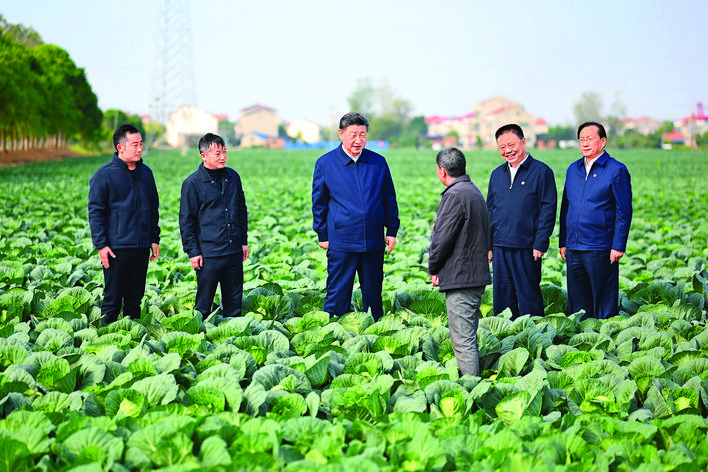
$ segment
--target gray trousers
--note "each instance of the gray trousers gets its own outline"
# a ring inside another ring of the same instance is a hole
[[[462,375],[479,376],[479,355],[477,334],[480,312],[480,302],[485,290],[485,286],[450,290],[445,292],[447,310],[451,341],[457,362]]]

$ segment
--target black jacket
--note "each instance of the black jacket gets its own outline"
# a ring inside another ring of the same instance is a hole
[[[182,185],[179,218],[180,228],[184,252],[191,258],[200,255],[204,257],[218,257],[242,252],[242,246],[247,245],[247,208],[239,174],[231,168],[224,168],[221,189],[214,180],[204,166],[200,164],[199,168],[184,180]]]
[[[129,171],[127,165],[115,152],[112,160],[98,169],[91,178],[88,200],[88,214],[93,244],[98,250],[108,245],[111,249],[150,248],[152,243],[160,243],[159,214],[159,201],[155,182],[152,172],[141,160],[137,162],[135,171]]]
[[[471,181],[467,174],[459,177],[443,191],[442,197],[431,240],[428,265],[430,275],[439,275],[440,283],[439,287],[440,291],[463,288],[469,288],[489,285],[491,281],[488,259],[488,252],[491,248],[489,233],[489,223],[487,209],[484,198],[480,191]]]

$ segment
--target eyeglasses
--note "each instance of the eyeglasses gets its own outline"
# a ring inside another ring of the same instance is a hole
[[[596,139],[593,137],[586,137],[584,138],[579,138],[578,141],[581,144],[590,144]]]
[[[498,146],[498,148],[500,152],[505,152],[506,150],[507,149],[511,151],[512,151],[517,148],[520,143],[520,141],[517,141],[517,142],[513,144],[503,145]]]

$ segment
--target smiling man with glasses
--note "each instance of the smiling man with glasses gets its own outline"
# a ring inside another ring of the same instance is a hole
[[[493,313],[498,314],[509,308],[513,318],[526,314],[544,316],[544,301],[540,287],[542,258],[549,247],[549,239],[554,229],[557,205],[557,192],[553,171],[545,164],[533,158],[526,150],[526,141],[521,127],[515,124],[507,124],[496,130],[495,137],[500,155],[506,162],[492,172],[487,193],[487,204],[490,221],[490,230],[493,247],[487,256],[493,265]]]
[[[567,265],[568,310],[571,314],[585,309],[584,318],[608,318],[618,314],[618,292],[619,272],[618,261],[623,256],[626,249],[632,214],[632,196],[630,175],[626,166],[613,158],[605,150],[607,138],[604,126],[596,122],[585,122],[578,127],[578,140],[583,157],[569,166],[567,172],[561,207],[559,241],[560,253]]]

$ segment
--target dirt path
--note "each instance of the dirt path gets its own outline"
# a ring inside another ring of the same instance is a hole
[[[82,156],[82,154],[64,149],[52,149],[50,150],[42,150],[24,151],[6,152],[0,151],[0,168],[11,166],[19,166],[35,162],[52,161]]]

